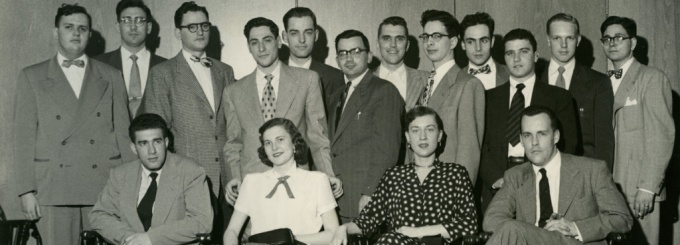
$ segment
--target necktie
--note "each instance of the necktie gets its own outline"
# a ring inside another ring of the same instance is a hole
[[[135,55],[131,55],[129,59],[132,59],[132,65],[129,80],[129,107],[130,117],[132,120],[135,116],[140,104],[142,96],[141,80],[140,77],[139,68],[137,62],[138,57]]]
[[[273,80],[273,75],[269,74],[265,76],[266,81],[267,81],[264,87],[263,92],[261,107],[265,122],[266,121],[274,118],[276,105],[276,98],[274,94],[274,89],[270,82]]]
[[[615,70],[611,70],[607,71],[607,76],[612,77],[610,76],[614,75],[616,79],[620,79],[622,76],[622,68]]]
[[[279,180],[277,183],[271,191],[266,197],[266,198],[271,199],[276,192],[279,185],[284,185],[285,188],[287,193],[288,197],[294,199],[294,197],[289,185],[288,186],[287,179],[291,176],[284,176],[277,179]]]
[[[517,90],[512,99],[509,114],[507,127],[506,138],[510,144],[514,147],[520,142],[519,137],[520,132],[521,114],[525,106],[524,96],[522,92],[523,88],[525,88],[524,84],[521,83],[516,86]]]
[[[565,69],[563,66],[559,66],[558,70],[558,74],[559,72],[556,82],[555,86],[566,89],[566,84],[565,80],[563,76],[564,71],[565,73]]]
[[[352,82],[350,81],[346,83],[346,86],[341,96],[338,107],[336,109],[335,125],[336,129],[340,120],[344,107],[345,102],[347,98],[349,90],[352,84]]]
[[[478,69],[469,68],[469,74],[473,75],[473,76],[481,73],[484,74],[489,74],[491,72],[490,67],[488,64]]]
[[[431,98],[433,88],[434,80],[434,76],[436,75],[436,71],[433,69],[430,74],[428,78],[428,82],[423,90],[420,100],[418,101],[418,105],[423,106],[427,106],[429,102],[430,96]]]
[[[546,220],[548,220],[552,214],[553,210],[551,201],[549,183],[545,168],[540,168],[539,173],[543,176],[539,182],[539,192],[540,212],[540,216],[538,224],[542,229],[546,224]]]
[[[71,65],[76,65],[78,67],[83,68],[85,64],[83,60],[78,59],[76,60],[64,60],[61,67],[70,68]]]
[[[195,62],[198,62],[202,64],[203,66],[208,68],[212,66],[212,63],[207,57],[199,58],[195,56],[192,56],[190,59]]]
[[[157,185],[156,178],[159,174],[153,172],[148,176],[152,178],[152,181],[147,191],[140,202],[137,208],[138,215],[143,225],[145,231],[148,231],[149,227],[150,227],[153,214],[152,212],[157,190]]]

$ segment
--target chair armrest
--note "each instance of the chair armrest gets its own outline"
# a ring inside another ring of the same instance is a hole
[[[209,233],[198,233],[200,234],[196,234],[197,239],[199,244],[204,245],[209,245],[211,241],[211,234]]]
[[[485,244],[491,236],[493,234],[489,232],[480,232],[480,233],[472,235],[468,235],[463,238],[463,244],[468,245],[470,245]]]
[[[617,233],[613,232],[608,234],[606,240],[610,242],[610,244],[616,244],[624,241],[628,238],[628,234],[626,233]]]

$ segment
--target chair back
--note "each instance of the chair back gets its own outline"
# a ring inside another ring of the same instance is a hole
[[[7,221],[0,221],[0,245],[23,245],[27,244],[29,237],[34,237],[38,245],[42,245],[42,241],[39,232],[38,232],[34,221],[24,220],[11,220]]]

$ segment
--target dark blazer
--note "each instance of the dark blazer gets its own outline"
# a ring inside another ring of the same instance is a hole
[[[401,121],[404,109],[404,102],[397,89],[389,82],[374,76],[372,72],[368,71],[349,98],[347,102],[337,127],[335,128],[335,109],[329,115],[329,119],[332,165],[337,176],[343,181],[344,195],[339,199],[340,215],[346,217],[358,217],[358,201],[362,194],[371,195],[377,186],[381,177],[387,168],[395,165],[399,157],[401,141],[403,135]],[[342,91],[338,89],[332,97],[331,104],[332,108],[338,108]]]
[[[497,62],[491,58],[497,70],[496,73],[496,78],[495,83],[496,81],[496,86],[494,87],[497,87],[509,81],[509,73],[506,66]],[[469,64],[463,68],[463,71],[469,74],[469,70],[470,68]]]
[[[614,152],[614,133],[612,124],[614,95],[610,81],[607,76],[603,74],[581,65],[577,62],[575,65],[569,88],[569,90],[574,100],[579,121],[578,127],[579,137],[575,154],[589,157],[605,161],[609,169],[613,170]],[[549,71],[546,69],[540,78],[540,82],[549,84]]]
[[[110,52],[106,53],[93,57],[93,58],[98,60],[111,66],[121,71],[124,69],[122,69],[121,46],[119,48]],[[153,53],[151,53],[149,68],[150,69],[156,65],[162,62],[168,60],[165,58],[157,55]]]

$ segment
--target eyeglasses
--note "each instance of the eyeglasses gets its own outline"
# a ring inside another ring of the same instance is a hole
[[[449,37],[449,35],[436,32],[431,34],[424,33],[419,36],[419,37],[423,42],[427,42],[430,38],[435,42],[437,42],[441,40],[443,36]]]
[[[337,52],[337,57],[341,59],[345,59],[351,54],[352,57],[354,58],[358,58],[359,54],[368,50],[364,49],[358,48],[353,48],[355,49],[345,50],[341,50]]]
[[[203,32],[207,32],[209,31],[211,26],[212,26],[210,22],[201,22],[203,23],[198,23],[190,24],[183,26],[179,26],[180,30],[182,28],[186,28],[190,31],[188,32],[194,33],[198,30],[199,26]]]
[[[600,41],[605,45],[610,45],[612,42],[612,40],[614,44],[619,45],[623,42],[623,40],[631,39],[631,37],[618,36],[612,37],[606,36],[600,39]]]
[[[130,26],[134,23],[134,25],[139,26],[141,26],[147,23],[147,19],[144,17],[136,17],[132,18],[132,17],[127,16],[125,17],[121,17],[119,21],[119,22],[124,24]]]

